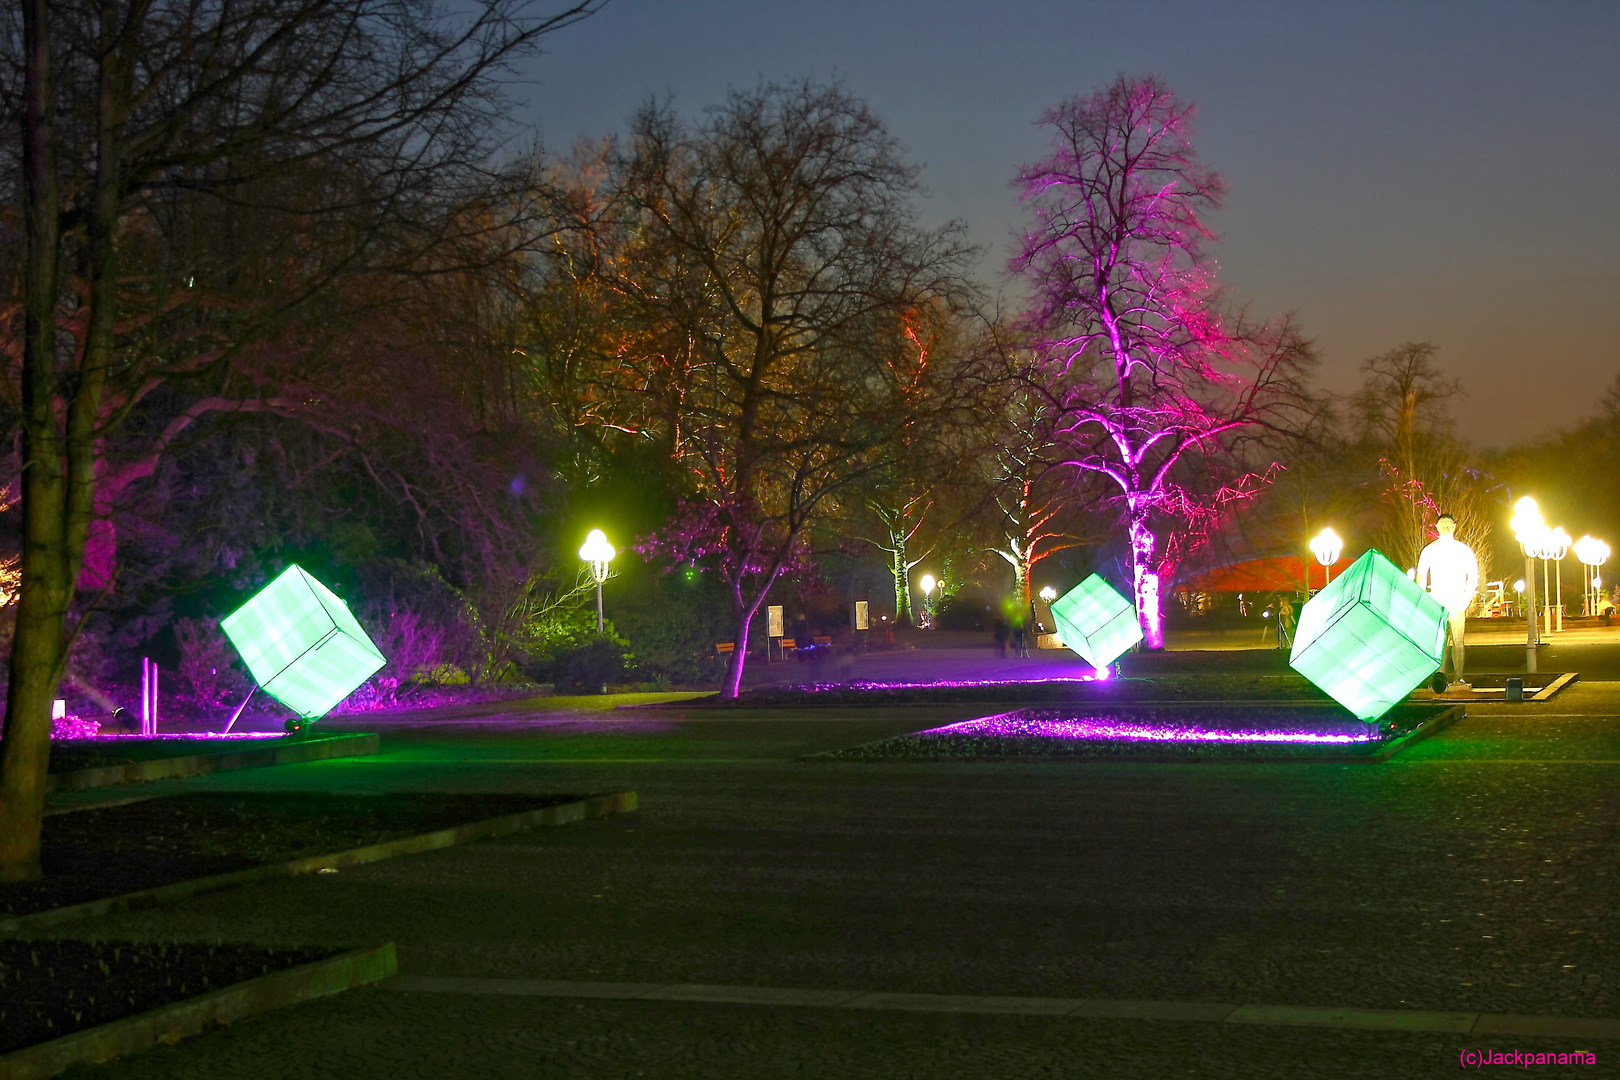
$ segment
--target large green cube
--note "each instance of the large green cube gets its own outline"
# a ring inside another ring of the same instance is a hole
[[[1052,604],[1050,609],[1063,644],[1099,669],[1107,666],[1143,638],[1134,605],[1115,590],[1099,575],[1094,573]]]
[[[1371,549],[1301,608],[1290,661],[1292,667],[1364,721],[1379,718],[1437,670],[1443,661],[1448,619],[1445,608],[1381,553]]]
[[[341,599],[297,565],[292,565],[239,609],[221,621],[221,628],[241,655],[256,682],[267,693],[306,719],[322,717],[387,662]]]

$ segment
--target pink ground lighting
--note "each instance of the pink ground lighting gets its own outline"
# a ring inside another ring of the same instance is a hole
[[[1369,730],[1334,732],[1294,730],[1244,730],[1187,724],[1148,724],[1107,717],[1054,717],[1023,710],[965,721],[917,733],[921,735],[958,735],[974,737],[1065,739],[1069,740],[1234,743],[1352,744],[1378,742],[1377,735]]]

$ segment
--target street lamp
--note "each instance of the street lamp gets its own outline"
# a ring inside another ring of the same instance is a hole
[[[1554,577],[1557,599],[1553,606],[1554,632],[1562,632],[1561,561],[1568,554],[1571,544],[1571,539],[1566,531],[1560,526],[1549,531],[1547,553],[1544,558],[1556,563],[1557,567]]]
[[[1324,566],[1326,580],[1324,586],[1331,583],[1331,566],[1339,559],[1344,543],[1331,528],[1325,528],[1309,542],[1309,547],[1318,562]],[[1307,579],[1307,593],[1309,590],[1309,584]]]
[[[1605,563],[1610,552],[1607,543],[1589,535],[1584,535],[1574,543],[1571,548],[1583,566],[1583,614],[1588,616],[1595,615],[1600,604],[1598,568]]]
[[[1057,592],[1054,587],[1049,585],[1043,587],[1038,594],[1041,599],[1049,604],[1053,602],[1057,597]]]
[[[596,584],[598,616],[598,634],[604,631],[602,585],[608,576],[609,564],[617,553],[602,531],[594,528],[588,535],[584,544],[579,551],[580,559],[591,564],[591,570]]]
[[[919,584],[924,596],[924,608],[927,626],[932,629],[934,625],[934,618],[932,598],[937,582],[933,575],[925,573],[921,578]]]
[[[1549,531],[1533,498],[1525,496],[1515,504],[1515,513],[1510,523],[1516,540],[1520,543],[1526,559],[1525,579],[1527,628],[1526,657],[1527,673],[1537,673],[1537,648],[1539,641],[1537,630],[1537,607],[1533,560],[1545,542],[1543,535]]]

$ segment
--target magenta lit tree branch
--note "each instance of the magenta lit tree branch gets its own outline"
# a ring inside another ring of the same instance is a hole
[[[1258,327],[1222,313],[1213,268],[1202,247],[1213,237],[1202,216],[1219,206],[1225,187],[1217,174],[1198,162],[1189,136],[1193,113],[1158,78],[1120,78],[1098,94],[1065,102],[1042,117],[1052,134],[1052,154],[1019,172],[1022,197],[1035,219],[1010,267],[1027,284],[1032,301],[1027,318],[1042,363],[1035,380],[1062,413],[1061,431],[1068,441],[1068,465],[1106,480],[1128,537],[1134,596],[1147,648],[1161,648],[1160,584],[1182,556],[1215,530],[1234,504],[1257,493],[1272,462],[1262,450],[1301,419],[1302,381],[1311,353],[1289,323]]]

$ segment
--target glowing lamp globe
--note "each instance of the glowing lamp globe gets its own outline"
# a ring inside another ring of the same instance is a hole
[[[1056,589],[1049,585],[1043,587],[1038,594],[1041,599],[1049,604],[1056,599],[1057,595]]]
[[[1331,528],[1325,528],[1309,542],[1309,548],[1320,564],[1327,567],[1338,561],[1344,543]]]
[[[1301,608],[1289,665],[1363,721],[1379,718],[1441,667],[1449,618],[1444,607],[1374,548],[1356,560],[1348,569]]]
[[[1516,539],[1523,547],[1527,555],[1534,557],[1536,551],[1544,544],[1547,528],[1534,498],[1527,496],[1520,499],[1515,505],[1515,513],[1510,523]]]
[[[924,574],[920,580],[920,587],[925,596],[931,596],[937,583],[935,578],[930,574]]]
[[[618,553],[600,529],[593,529],[588,533],[585,543],[578,552],[581,560],[591,564],[594,578],[599,585],[607,579],[608,565]]]
[[[1604,542],[1589,535],[1583,535],[1580,539],[1574,542],[1572,549],[1581,563],[1596,566],[1605,563],[1610,553],[1608,545]]]
[[[307,720],[324,716],[387,662],[343,601],[301,568],[294,564],[221,622],[221,629],[237,650],[260,688]]]
[[[1099,669],[1105,668],[1126,651],[1144,638],[1134,605],[1115,590],[1099,575],[1094,573],[1070,591],[1051,603],[1050,610],[1063,644]]]

